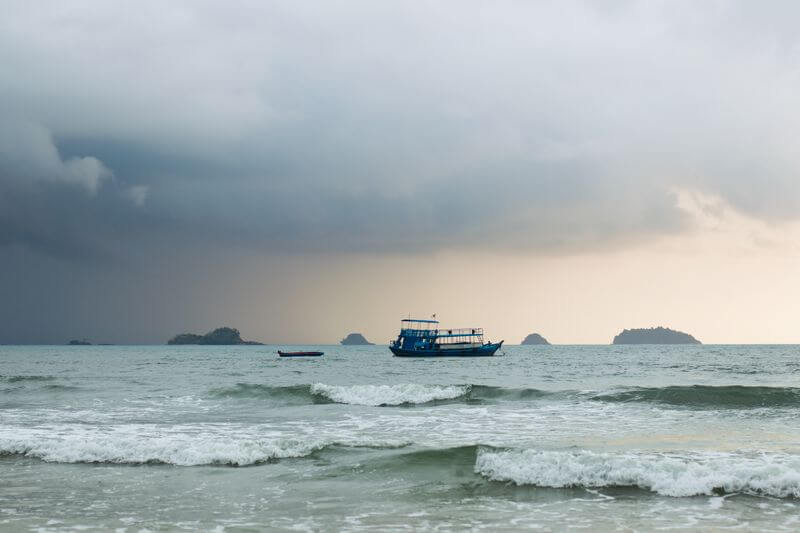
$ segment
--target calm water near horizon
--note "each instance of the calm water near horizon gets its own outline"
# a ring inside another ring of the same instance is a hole
[[[413,529],[562,530],[570,527],[596,530],[727,529],[790,531],[800,529],[800,346],[508,346],[495,358],[404,359],[392,357],[386,346],[325,346],[322,359],[280,359],[274,346],[0,346],[0,530],[273,530],[348,531]]]

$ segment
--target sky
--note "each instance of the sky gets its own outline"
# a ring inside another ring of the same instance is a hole
[[[0,343],[63,343],[74,337],[109,343],[162,343],[178,332],[204,332],[224,324],[240,329],[244,338],[270,343],[334,343],[354,330],[381,344],[396,335],[401,317],[436,315],[450,327],[484,327],[489,338],[514,343],[536,331],[555,343],[608,343],[623,328],[664,326],[689,332],[705,343],[800,343],[800,33],[800,3],[734,1],[502,1],[158,2],[0,0]]]

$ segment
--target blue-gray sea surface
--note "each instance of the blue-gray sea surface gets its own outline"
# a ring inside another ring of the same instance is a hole
[[[351,347],[325,346],[322,359],[279,359],[275,347],[123,346],[29,347],[0,346],[0,528],[7,530],[346,530],[500,530],[588,528],[594,530],[712,529],[793,530],[800,528],[800,346],[509,346],[497,358],[405,359],[392,357],[385,346]]]

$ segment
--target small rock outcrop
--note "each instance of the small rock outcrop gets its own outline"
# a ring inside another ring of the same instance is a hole
[[[350,333],[343,339],[339,342],[343,345],[374,345],[371,343],[360,333]]]
[[[654,328],[626,329],[614,337],[612,344],[702,344],[696,339],[690,334],[662,327]]]
[[[519,344],[523,345],[551,345],[544,337],[537,333],[532,333],[527,335],[525,339]]]
[[[259,345],[263,343],[252,341],[246,341],[241,338],[240,333],[237,329],[228,327],[221,327],[203,335],[187,333],[177,335],[168,341],[168,345]]]

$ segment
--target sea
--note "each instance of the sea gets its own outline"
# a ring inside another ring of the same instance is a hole
[[[410,359],[393,357],[386,346],[281,346],[285,349],[322,349],[322,358],[278,358],[275,346],[0,346],[0,531],[463,531],[577,530],[606,531],[698,530],[791,531],[800,530],[800,346],[611,345],[603,346],[506,346],[493,358]]]

